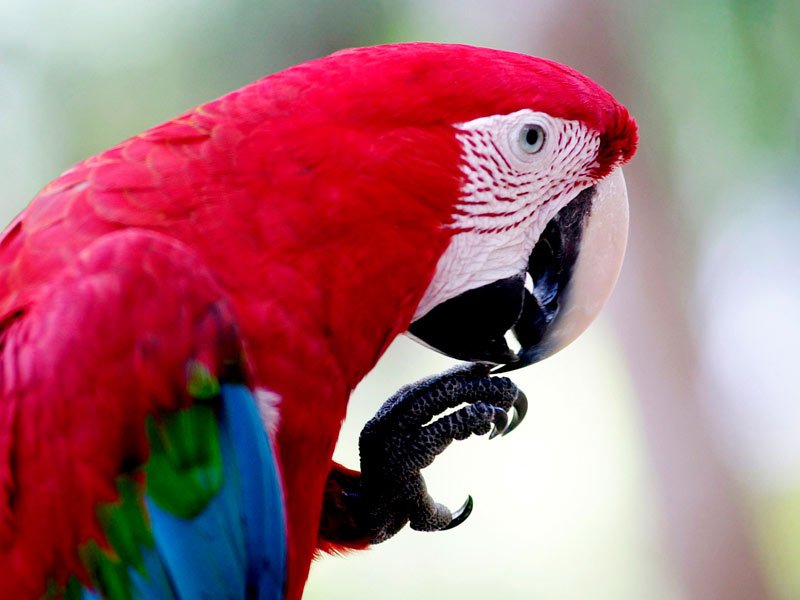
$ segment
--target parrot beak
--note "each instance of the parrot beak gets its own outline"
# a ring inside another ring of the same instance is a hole
[[[526,271],[515,276],[467,291],[437,306],[410,325],[408,333],[426,345],[456,359],[500,365],[494,372],[506,372],[532,364],[557,352],[578,337],[596,317],[612,292],[620,271],[627,242],[628,226],[628,204],[626,187],[621,168],[617,168],[595,185],[583,190],[550,220],[531,253]]]

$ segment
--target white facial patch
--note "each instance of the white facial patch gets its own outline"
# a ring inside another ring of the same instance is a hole
[[[479,118],[456,126],[456,136],[461,146],[464,182],[451,226],[457,231],[438,263],[435,274],[414,316],[416,320],[438,305],[464,292],[523,272],[533,248],[550,219],[582,190],[595,182],[588,175],[595,163],[600,142],[599,135],[578,121],[554,118],[544,113],[524,109],[510,114]],[[542,144],[530,145],[525,133],[532,129],[545,136]]]

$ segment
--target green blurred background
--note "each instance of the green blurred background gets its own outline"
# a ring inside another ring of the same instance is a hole
[[[381,547],[346,557],[324,557],[313,565],[306,599],[505,598],[644,600],[800,599],[800,393],[797,386],[800,324],[800,5],[796,0],[637,0],[380,0],[190,0],[119,2],[104,0],[1,0],[0,5],[0,162],[3,166],[0,218],[7,223],[47,181],[75,162],[141,130],[275,70],[348,46],[408,40],[455,41],[522,51],[572,64],[609,88],[639,119],[642,143],[638,156],[626,170],[631,198],[631,242],[620,284],[602,318],[583,338],[555,357],[513,376],[532,400],[528,420],[514,435],[495,441],[475,439],[452,446],[426,474],[433,496],[455,508],[471,492],[477,505],[466,525],[440,535],[404,531]],[[448,366],[448,360],[401,339],[357,391],[336,453],[340,461],[357,466],[357,432],[384,399],[405,382]]]

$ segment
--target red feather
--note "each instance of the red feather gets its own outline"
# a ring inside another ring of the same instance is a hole
[[[70,266],[37,291],[36,297],[7,322],[2,334],[2,403],[0,407],[0,545],[5,576],[0,581],[0,597],[42,597],[47,581],[64,583],[71,573],[88,583],[87,575],[79,559],[78,549],[91,539],[104,543],[95,512],[98,504],[116,500],[116,478],[128,466],[142,464],[148,455],[144,417],[176,409],[190,402],[183,375],[187,359],[201,360],[219,374],[225,362],[240,359],[232,313],[214,279],[198,265],[198,257],[181,243],[150,233],[132,230],[105,236],[85,249]],[[164,281],[169,281],[173,293],[162,294]]]
[[[89,302],[94,281],[76,258],[96,240],[124,227],[157,231],[189,246],[230,302],[258,383],[282,397],[277,443],[284,473],[289,525],[289,598],[299,598],[315,548],[325,481],[349,394],[393,339],[407,327],[453,231],[447,228],[461,187],[460,156],[452,125],[478,117],[528,108],[582,121],[602,135],[597,176],[630,157],[636,145],[635,124],[610,94],[584,76],[557,63],[512,53],[454,45],[408,44],[346,51],[272,75],[150,130],[72,168],[42,191],[0,241],[0,321],[4,323],[2,359],[6,379],[0,414],[0,484],[8,493],[1,509],[3,540],[42,550],[34,565],[12,561],[14,572],[32,577],[53,566],[53,554],[45,539],[62,549],[93,532],[93,519],[77,522],[12,502],[15,490],[30,494],[58,490],[61,466],[41,462],[36,449],[48,439],[61,445],[77,483],[62,500],[68,507],[112,493],[108,479],[118,464],[112,448],[143,451],[140,435],[119,437],[121,426],[141,417],[152,406],[120,404],[107,397],[102,416],[84,414],[80,405],[64,406],[85,369],[104,374],[104,393],[161,382],[144,361],[133,362],[125,350],[142,343],[148,332],[147,318],[149,302],[167,303],[176,313],[194,290],[181,288],[166,273],[154,271],[163,286],[144,296],[119,296],[132,318],[124,323],[105,323],[103,305],[76,315],[67,311],[73,285]],[[46,294],[60,294],[65,312],[41,314],[36,303]],[[56,354],[77,326],[92,333],[79,348]],[[37,519],[32,535],[17,528]],[[120,339],[106,337],[107,328],[119,331]]]

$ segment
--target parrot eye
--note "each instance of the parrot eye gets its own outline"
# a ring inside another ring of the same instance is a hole
[[[529,154],[534,154],[540,151],[544,145],[545,137],[545,132],[542,126],[535,124],[528,124],[523,126],[520,135],[520,143],[524,151]]]

